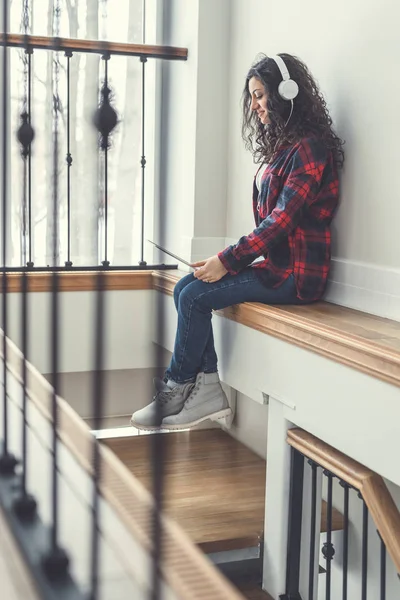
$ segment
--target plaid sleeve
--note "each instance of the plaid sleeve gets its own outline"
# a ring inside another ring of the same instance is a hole
[[[282,191],[279,196],[275,207],[271,212],[250,235],[241,237],[236,244],[228,247],[217,255],[230,274],[235,274],[250,264],[258,257],[265,254],[276,244],[286,237],[295,229],[307,207],[314,201],[319,189],[325,163],[321,158],[321,152],[313,152],[314,148],[303,143],[293,155],[286,169],[287,174]]]

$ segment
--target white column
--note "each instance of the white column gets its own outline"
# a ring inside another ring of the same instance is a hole
[[[311,539],[311,514],[312,492],[312,470],[306,461],[304,472],[303,514],[302,519],[301,553],[300,572],[300,594],[302,598],[308,598],[309,582],[310,549]],[[314,544],[314,550],[315,560],[313,568],[314,576],[314,590],[313,599],[317,600],[318,596],[319,568],[319,560],[321,553],[321,513],[322,491],[322,469],[318,467],[317,472],[316,521]]]
[[[194,232],[194,213],[196,154],[197,95],[198,25],[199,0],[165,0],[163,8],[163,37],[161,43],[165,45],[179,46],[188,48],[188,62],[174,61],[164,61],[161,66],[161,95],[160,146],[158,170],[159,194],[156,198],[155,231],[162,233],[162,239],[156,240],[177,254],[189,259],[189,249],[184,246],[184,238],[192,239]]]
[[[229,41],[231,7],[229,0],[190,0],[165,0],[163,24],[163,44],[188,47],[188,62],[164,62],[162,66],[161,118],[159,170],[159,196],[160,214],[155,215],[162,220],[161,231],[165,231],[162,242],[173,251],[192,261],[214,254],[225,247],[227,170],[229,74]]]
[[[263,587],[274,599],[278,599],[280,594],[285,592],[286,563],[287,547],[289,499],[290,485],[290,448],[286,442],[286,437],[290,424],[284,417],[284,405],[270,396],[268,423],[267,470],[266,497],[265,528]]]
[[[202,0],[199,4],[197,112],[196,127],[196,156],[194,226],[193,238],[191,244],[191,252],[192,260],[205,258],[218,252],[225,247],[227,190],[228,178],[228,127],[229,107],[232,101],[230,97],[230,18],[232,9],[230,0]],[[240,132],[239,121],[237,127]]]

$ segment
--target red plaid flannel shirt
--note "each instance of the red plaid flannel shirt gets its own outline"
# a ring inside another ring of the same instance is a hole
[[[259,194],[255,181],[253,185],[253,209],[256,227],[253,232],[240,238],[238,242],[219,253],[219,258],[230,274],[235,274],[251,264],[257,258],[263,255],[265,259],[253,265],[262,280],[272,287],[277,287],[283,283],[290,274],[294,274],[299,298],[308,301],[319,300],[324,293],[329,272],[331,253],[331,239],[330,226],[338,201],[339,194],[338,173],[332,154],[317,137],[309,137],[292,146],[282,147],[275,158],[267,167],[263,175]]]

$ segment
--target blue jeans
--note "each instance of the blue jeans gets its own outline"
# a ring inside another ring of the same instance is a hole
[[[233,305],[245,302],[258,302],[266,304],[304,304],[297,296],[294,277],[292,274],[279,288],[270,288],[261,282],[254,268],[247,268],[236,275],[226,274],[220,281],[213,283],[206,283],[196,279],[192,273],[184,277],[176,284],[174,291],[174,299],[178,314],[178,323],[173,356],[169,367],[166,372],[166,377],[178,383],[194,381],[199,372],[213,373],[217,371],[217,356],[215,350],[211,320],[212,316],[212,310],[218,310]]]

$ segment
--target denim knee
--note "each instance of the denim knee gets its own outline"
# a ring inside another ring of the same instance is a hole
[[[202,312],[210,312],[211,314],[212,308],[208,304],[206,300],[207,295],[203,291],[199,290],[198,282],[195,279],[194,283],[188,285],[184,287],[181,291],[179,297],[179,310],[185,312],[191,307],[194,307]]]
[[[189,274],[178,281],[174,288],[173,295],[176,308],[177,310],[179,305],[179,300],[181,293],[185,287],[186,288],[190,283],[192,283],[195,279],[192,274]]]

